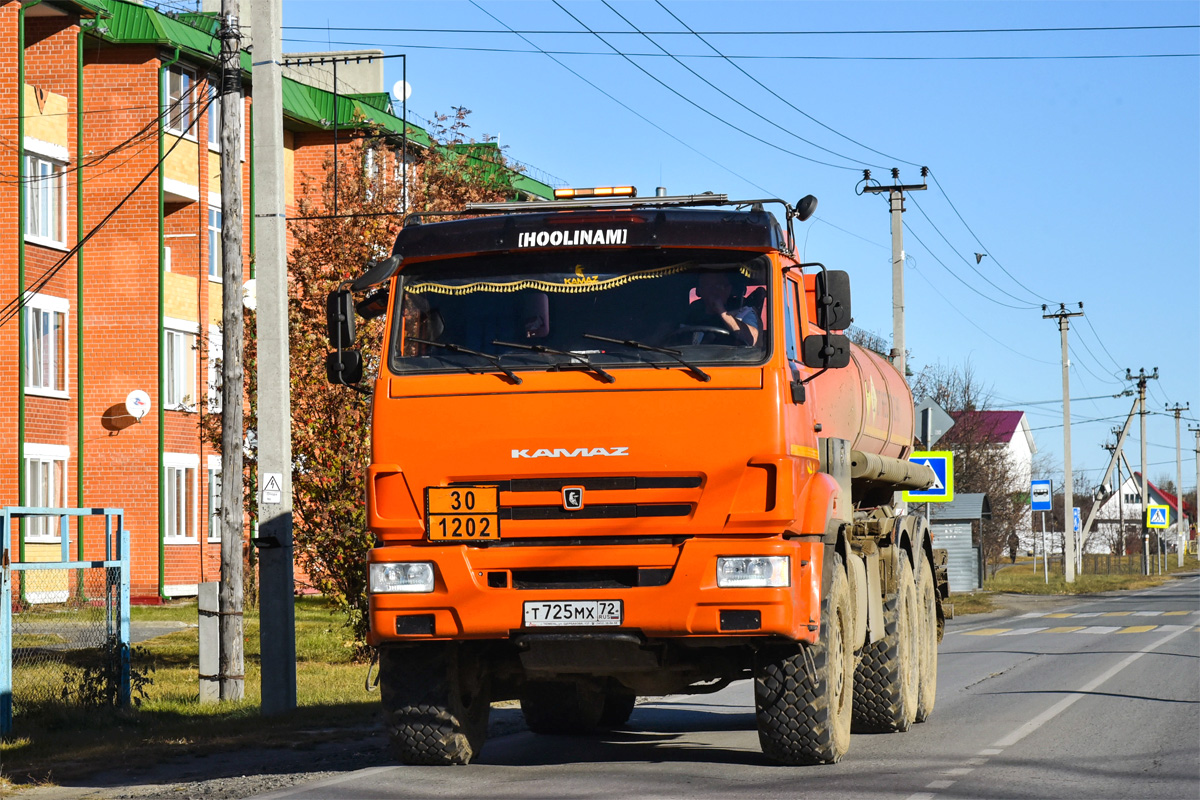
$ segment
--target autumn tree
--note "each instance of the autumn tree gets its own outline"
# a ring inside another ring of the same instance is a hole
[[[298,573],[345,612],[356,642],[363,643],[366,631],[366,554],[373,542],[365,514],[366,472],[370,459],[371,397],[328,383],[325,370],[326,353],[325,308],[327,295],[344,281],[361,275],[368,261],[389,255],[406,214],[417,211],[461,209],[466,203],[504,200],[512,195],[511,173],[497,147],[465,140],[468,110],[456,107],[451,115],[437,115],[432,133],[437,145],[408,155],[409,181],[404,185],[397,136],[369,135],[339,149],[336,219],[332,217],[334,182],[331,162],[325,163],[325,173],[302,183],[296,217],[289,225],[294,245],[289,256],[289,332],[291,367],[294,543]],[[364,386],[369,387],[378,370],[383,317],[360,323],[355,344],[364,353]]]

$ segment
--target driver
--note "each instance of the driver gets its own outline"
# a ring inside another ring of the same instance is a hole
[[[744,281],[741,275],[732,271],[711,271],[700,274],[696,289],[699,299],[690,305],[685,327],[709,327],[721,329],[738,344],[746,346],[755,346],[760,336],[761,324],[755,311],[744,303]],[[728,337],[713,331],[694,331],[692,344],[711,343],[728,343]]]

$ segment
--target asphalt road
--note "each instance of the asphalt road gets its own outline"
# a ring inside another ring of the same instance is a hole
[[[487,797],[491,798],[732,797],[902,798],[908,800],[964,798],[1200,798],[1200,578],[1190,577],[1147,591],[1084,600],[1052,612],[1035,611],[982,620],[974,616],[951,622],[941,647],[938,701],[932,719],[904,734],[854,735],[849,755],[837,765],[812,768],[785,768],[767,762],[759,752],[749,682],[741,682],[713,695],[672,698],[637,707],[627,730],[586,738],[546,737],[520,732],[490,740],[477,763],[465,768],[374,767],[259,796],[263,799],[322,798]]]

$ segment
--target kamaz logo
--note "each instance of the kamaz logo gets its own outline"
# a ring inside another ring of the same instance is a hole
[[[584,230],[521,232],[518,238],[518,247],[522,248],[533,247],[595,245],[623,245],[627,243],[627,229],[596,229],[594,230]]]
[[[606,456],[628,456],[628,447],[598,448],[581,447],[571,450],[563,448],[547,449],[538,449],[532,452],[527,449],[514,449],[511,451],[513,459],[524,458],[566,458]]]

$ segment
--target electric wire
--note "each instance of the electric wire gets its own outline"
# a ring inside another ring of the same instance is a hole
[[[714,84],[687,65],[676,56],[668,51],[656,42],[647,34],[641,32],[636,25],[618,11],[606,0],[602,0],[603,4],[624,21],[632,28],[661,50],[666,55],[706,85],[757,118],[788,135],[796,139],[831,155],[864,165],[884,169],[881,165],[868,163],[827,148],[799,135],[775,121],[753,109]]]
[[[644,68],[633,59],[612,45],[599,34],[595,34],[597,38],[630,64],[664,88],[682,100],[713,119],[745,136],[774,149],[809,162],[833,168],[854,171],[856,167],[848,165],[839,165],[813,158],[788,149],[760,137],[740,127],[686,96],[652,73]],[[552,0],[557,7],[591,33],[590,28],[557,0]]]
[[[916,233],[906,221],[902,225],[913,237],[934,259],[944,270],[970,290],[986,300],[1000,306],[1017,310],[1028,310],[1030,306],[1018,306],[1003,302],[992,297],[976,288],[965,280],[956,272],[948,267]]]
[[[694,147],[668,131],[585,77],[571,68],[548,52],[538,50],[572,74],[605,96],[676,142],[734,176],[768,195],[772,195],[771,191],[762,187]],[[502,21],[480,5],[476,0],[470,0],[471,4],[490,17],[499,24],[506,25]],[[516,34],[533,47],[537,47],[521,34]]]
[[[810,36],[833,35],[910,35],[1012,33],[1135,31],[1160,30],[1188,30],[1200,28],[1197,24],[1113,26],[1076,26],[1042,27],[953,29],[814,30],[762,30],[740,31],[723,30],[699,31],[701,35],[714,36]],[[585,33],[577,30],[529,29],[513,29],[505,26],[505,30],[450,28],[322,26],[282,25],[283,30],[343,31],[350,32],[370,31],[416,33],[493,34],[539,35],[543,34],[564,35],[580,35]],[[647,31],[652,35],[684,35],[678,31]],[[616,35],[629,32],[621,31],[596,31],[600,33]]]
[[[42,290],[72,257],[115,216],[120,209],[126,204],[157,171],[183,139],[182,135],[171,145],[157,162],[109,212],[83,237],[42,274],[29,288],[22,291],[0,309],[0,328],[19,315],[31,297]],[[197,124],[200,115],[196,115],[184,133]],[[204,111],[214,102],[215,98],[210,98],[203,106]]]

